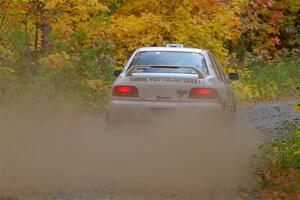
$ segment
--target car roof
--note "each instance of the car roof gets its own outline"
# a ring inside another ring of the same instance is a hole
[[[207,52],[206,50],[194,48],[189,48],[173,47],[143,47],[138,49],[138,52],[145,51],[168,51],[181,52],[185,52],[202,53]]]

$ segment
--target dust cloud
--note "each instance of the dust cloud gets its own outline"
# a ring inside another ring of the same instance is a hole
[[[207,113],[196,117],[186,112],[155,111],[151,117],[145,120],[131,121],[113,130],[108,131],[105,127],[104,116],[82,114],[82,115],[58,112],[57,109],[37,109],[14,107],[3,112],[0,130],[0,171],[0,192],[4,195],[15,195],[29,193],[40,193],[54,191],[67,191],[96,190],[102,192],[136,192],[159,193],[170,192],[174,193],[200,191],[205,190],[241,187],[248,183],[249,160],[255,151],[257,138],[250,131],[241,119],[237,119],[236,127],[228,128],[217,121],[207,117]]]

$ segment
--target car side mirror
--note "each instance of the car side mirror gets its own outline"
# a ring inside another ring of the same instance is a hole
[[[228,74],[228,79],[234,81],[239,80],[240,76],[239,77],[239,73],[233,72],[229,73]]]
[[[122,70],[114,70],[114,76],[117,77],[121,74]]]

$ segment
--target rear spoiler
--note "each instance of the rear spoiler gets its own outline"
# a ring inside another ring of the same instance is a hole
[[[139,69],[148,68],[171,68],[169,69],[179,68],[192,69],[196,71],[198,75],[198,78],[204,78],[203,74],[201,72],[197,67],[185,66],[160,66],[144,65],[135,65],[131,67],[127,70],[126,75],[127,76],[132,76],[132,74],[133,74],[135,70]]]

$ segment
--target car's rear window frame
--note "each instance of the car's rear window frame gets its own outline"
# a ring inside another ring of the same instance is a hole
[[[128,65],[127,71],[128,70],[133,66],[136,66],[132,64],[136,55],[144,52],[162,52],[179,53],[187,53],[198,54],[202,56],[203,56],[203,61],[205,62],[203,62],[205,66],[204,66],[206,70],[205,74],[202,75],[206,76],[210,74],[210,71],[208,67],[208,63],[207,62],[204,54],[200,52],[186,51],[170,51],[164,50],[162,51],[158,50],[155,50],[151,51],[139,51],[134,54],[129,64]],[[160,65],[163,66],[165,65]],[[180,67],[179,65],[178,67]],[[201,72],[203,72],[202,70]]]

